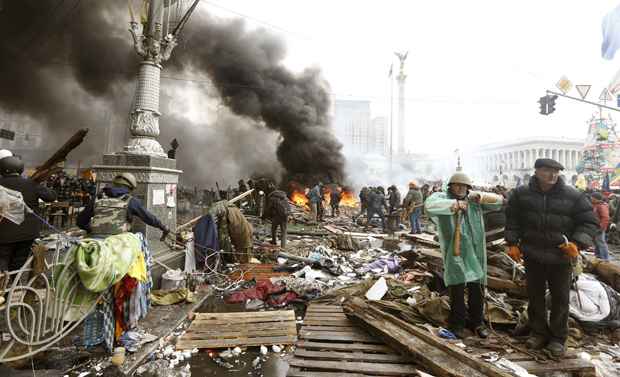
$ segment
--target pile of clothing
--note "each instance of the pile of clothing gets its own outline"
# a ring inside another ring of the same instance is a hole
[[[65,321],[76,321],[88,314],[84,327],[84,346],[93,346],[103,343],[110,352],[113,348],[114,342],[119,340],[124,332],[136,329],[139,320],[145,317],[150,307],[150,292],[152,287],[151,272],[152,260],[148,244],[142,234],[123,233],[102,239],[85,239],[72,246],[65,255],[63,262],[54,270],[56,299],[69,307],[64,316]],[[77,293],[73,294],[72,285],[77,285]]]

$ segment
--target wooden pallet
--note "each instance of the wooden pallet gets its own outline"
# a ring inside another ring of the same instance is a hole
[[[311,304],[307,310],[303,325],[301,328],[294,357],[289,362],[290,367],[287,376],[294,377],[327,377],[344,376],[348,377],[363,376],[407,376],[416,374],[416,368],[406,359],[399,355],[381,341],[355,326],[345,315],[341,306]]]
[[[196,317],[186,332],[179,340],[176,346],[179,349],[208,348],[224,348],[240,346],[249,346],[293,344],[297,341],[297,331],[295,314],[293,310],[285,311],[246,312],[230,313],[197,313]]]

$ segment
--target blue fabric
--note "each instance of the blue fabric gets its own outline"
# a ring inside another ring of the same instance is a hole
[[[418,207],[410,214],[411,232],[416,234],[418,233],[422,233],[422,229],[420,221],[420,219],[422,211],[421,207]]]
[[[86,318],[84,322],[83,335],[83,346],[88,348],[95,346],[104,342],[104,314],[100,307],[103,305],[99,304],[95,310]]]
[[[595,254],[597,258],[604,260],[609,260],[609,253],[608,246],[605,239],[605,233],[607,232],[602,232],[597,235],[596,235],[594,239],[595,249]]]
[[[149,212],[142,204],[140,200],[132,196],[128,204],[127,212],[130,218],[134,216],[138,217],[146,224],[163,230],[165,227],[156,216]],[[90,222],[94,214],[94,208],[95,200],[94,198],[78,216],[77,215],[76,223],[79,228],[90,232]],[[115,198],[130,194],[130,190],[125,187],[104,187],[103,192],[107,197]]]
[[[102,306],[103,316],[104,344],[108,352],[112,352],[114,347],[115,331],[114,304],[114,300],[113,289],[111,288],[103,295],[103,301]]]
[[[611,60],[614,58],[616,52],[620,46],[620,6],[618,6],[604,17],[602,23],[603,43],[602,41],[601,54],[604,59]]]
[[[206,260],[206,256],[209,252],[213,253],[210,249],[217,251],[220,250],[217,225],[211,215],[205,215],[197,222],[193,229],[194,233],[195,256],[197,266],[205,266]]]

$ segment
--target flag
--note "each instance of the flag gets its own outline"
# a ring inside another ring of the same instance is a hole
[[[390,68],[389,72],[388,77],[392,77],[393,71],[393,62],[390,66]]]
[[[612,60],[616,52],[620,47],[620,6],[618,6],[604,17],[602,23],[603,40],[602,45],[601,52],[603,59]]]

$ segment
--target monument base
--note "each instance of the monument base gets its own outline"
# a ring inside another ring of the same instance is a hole
[[[116,153],[103,155],[103,164],[93,166],[97,176],[98,191],[107,184],[110,184],[117,175],[124,172],[132,173],[136,177],[138,184],[132,195],[141,200],[142,204],[173,232],[177,227],[177,187],[181,171],[176,169],[176,160],[156,156]],[[172,268],[182,268],[184,261],[184,252],[173,251],[164,243],[160,242],[162,232],[158,229],[146,225],[140,219],[134,218],[133,231],[143,233],[148,241],[153,254],[154,260]],[[155,264],[153,274],[154,284],[159,287],[159,277],[163,271],[160,266]]]

